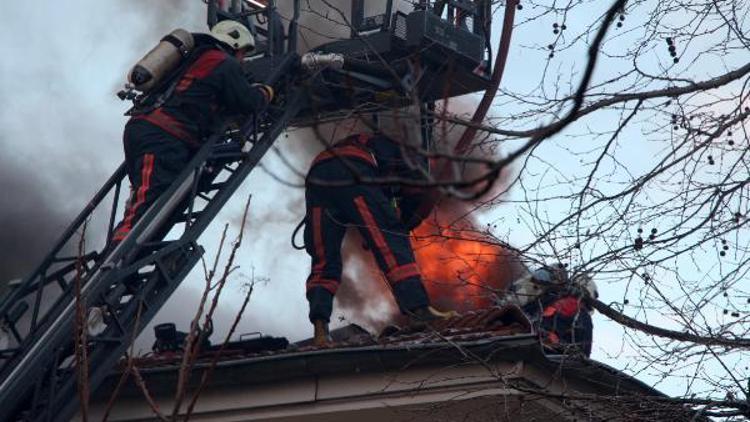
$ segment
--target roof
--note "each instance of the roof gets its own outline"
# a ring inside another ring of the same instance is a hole
[[[291,345],[279,338],[263,337],[253,340],[229,343],[223,352],[219,353],[220,347],[214,346],[200,355],[197,361],[198,365],[216,360],[220,362],[246,361],[256,359],[287,356],[297,357],[325,352],[329,354],[338,351],[350,352],[357,349],[380,350],[406,350],[424,347],[444,347],[450,344],[474,343],[480,340],[503,338],[508,341],[518,339],[532,340],[533,345],[537,345],[536,338],[530,323],[521,310],[513,305],[468,312],[447,320],[437,321],[422,327],[405,327],[389,326],[378,335],[374,336],[354,323],[331,332],[332,342],[329,346],[319,347],[312,345],[312,338]],[[135,359],[135,364],[142,369],[152,369],[161,368],[170,370],[181,363],[182,357],[181,353],[163,353],[149,355]]]
[[[217,366],[210,382],[212,388],[224,392],[240,389],[245,392],[255,387],[265,389],[271,385],[291,385],[298,380],[348,377],[352,379],[371,380],[366,374],[397,373],[428,370],[432,368],[474,368],[494,362],[512,366],[520,362],[524,368],[512,385],[522,389],[525,384],[533,391],[543,391],[548,380],[570,386],[577,392],[605,398],[605,407],[609,413],[615,408],[630,414],[635,410],[647,413],[651,419],[674,413],[674,408],[663,408],[665,395],[632,377],[607,366],[582,357],[545,355],[541,344],[530,323],[518,307],[503,307],[473,311],[423,328],[391,327],[376,337],[354,324],[332,331],[333,344],[327,347],[314,347],[309,340],[290,345],[265,337],[265,344],[277,350],[258,350],[247,346],[260,344],[264,338],[229,344],[224,352],[218,356],[215,349],[202,354],[195,365],[196,370],[208,367],[215,361]],[[151,393],[157,395],[171,395],[177,380],[181,356],[176,354],[162,354],[138,358],[135,363],[148,383]],[[113,375],[97,392],[96,396],[104,398],[114,389],[119,377]],[[141,393],[134,387],[125,387],[120,394],[135,397]],[[560,400],[575,406],[577,400]],[[192,384],[202,377],[191,377]],[[651,399],[653,406],[643,407]]]
[[[328,347],[315,347],[309,339],[290,345],[283,339],[267,337],[253,340],[230,343],[220,355],[216,345],[198,357],[195,369],[207,367],[216,360],[216,372],[226,371],[226,375],[214,378],[214,384],[275,382],[299,377],[346,373],[379,372],[428,365],[452,365],[487,360],[524,361],[556,373],[560,371],[561,360],[544,354],[540,342],[529,321],[517,306],[505,306],[474,311],[421,328],[405,327],[388,327],[377,337],[354,324],[331,332],[334,342]],[[634,392],[651,395],[663,394],[620,372],[585,359],[567,356],[563,366],[574,368],[566,372],[572,377],[585,378],[587,383],[596,378],[603,391],[615,393]],[[134,362],[144,376],[150,378],[157,389],[159,384],[173,386],[182,358],[181,354],[167,353],[136,358]],[[258,344],[275,345],[266,350],[258,350]]]

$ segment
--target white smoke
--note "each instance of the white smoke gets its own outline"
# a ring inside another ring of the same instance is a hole
[[[5,111],[0,116],[0,164],[4,172],[11,171],[17,178],[2,177],[0,187],[15,179],[21,189],[4,189],[6,201],[0,209],[0,224],[14,224],[19,220],[32,220],[28,232],[9,240],[1,237],[0,249],[10,243],[31,249],[23,256],[42,257],[48,245],[64,228],[123,159],[121,140],[127,105],[115,98],[129,68],[165,34],[178,26],[194,32],[206,32],[204,3],[197,0],[115,0],[104,2],[74,1],[43,3],[10,2],[1,6],[0,25],[5,59],[0,64],[0,93]],[[210,257],[216,249],[223,222],[235,222],[248,193],[254,194],[245,241],[237,261],[244,276],[234,279],[228,288],[221,314],[216,317],[216,338],[223,336],[241,303],[240,285],[254,275],[267,277],[271,281],[256,288],[250,307],[239,328],[240,332],[258,331],[300,339],[310,333],[304,289],[310,258],[303,252],[290,249],[291,232],[304,214],[304,192],[300,185],[314,155],[328,143],[361,129],[356,124],[339,122],[318,127],[323,142],[308,129],[291,131],[277,140],[277,151],[268,154],[237,195],[202,238]],[[349,37],[349,0],[302,0],[300,49],[304,52],[326,42]],[[173,321],[185,330],[204,284],[199,270],[189,276],[153,322]],[[351,265],[342,295],[347,298],[347,288],[357,289],[355,296],[368,298],[368,278],[358,277],[359,266]],[[356,312],[368,311],[370,321],[388,313],[379,300],[365,302],[359,310],[344,306],[345,318],[356,323]],[[367,2],[366,16],[384,12],[384,2]],[[14,268],[13,276],[22,275],[37,263],[37,257]],[[30,204],[35,212],[19,207],[19,212],[3,213],[12,204]],[[279,10],[287,19],[291,17],[291,1],[282,1]],[[410,11],[410,2],[397,0],[394,10]],[[150,327],[138,346],[146,349],[150,344]],[[23,242],[22,237],[45,240]]]

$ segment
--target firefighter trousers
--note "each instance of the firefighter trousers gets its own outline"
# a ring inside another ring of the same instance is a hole
[[[385,276],[403,313],[429,305],[429,300],[416,263],[408,232],[399,219],[382,186],[357,183],[352,173],[367,177],[375,177],[375,168],[364,164],[346,165],[336,159],[330,159],[315,165],[309,173],[306,185],[306,222],[304,234],[306,249],[312,260],[311,273],[307,280],[307,296],[310,306],[310,321],[320,320],[329,321],[331,315],[333,298],[341,282],[342,264],[341,246],[347,227],[357,227]]]
[[[187,164],[192,156],[192,150],[186,143],[148,122],[140,120],[132,120],[126,125],[123,137],[124,150],[128,176],[131,184],[131,191],[126,207],[123,219],[115,227],[112,239],[115,244],[122,241],[130,232],[134,226],[150,207],[178,176]]]

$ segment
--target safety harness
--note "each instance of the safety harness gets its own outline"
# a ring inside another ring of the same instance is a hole
[[[331,159],[354,158],[365,162],[375,167],[379,166],[378,165],[377,159],[367,146],[371,137],[361,132],[360,134],[351,136],[339,142],[335,145],[317,155],[311,164],[311,168],[320,163]],[[304,216],[292,233],[291,240],[292,247],[297,250],[303,250],[306,246],[304,242],[299,246],[296,242],[296,238],[299,232],[307,222]]]
[[[333,146],[317,155],[313,161],[311,167],[313,167],[321,162],[336,158],[354,158],[365,162],[377,168],[378,163],[374,154],[369,149],[367,144],[371,137],[365,134],[360,134],[351,136]]]
[[[174,94],[177,87],[191,66],[200,58],[202,54],[211,49],[216,48],[216,44],[211,43],[202,45],[193,49],[176,69],[158,85],[148,92],[137,97],[133,100],[134,106],[127,111],[124,115],[131,116],[139,116],[148,114],[168,103],[175,105],[175,99]]]

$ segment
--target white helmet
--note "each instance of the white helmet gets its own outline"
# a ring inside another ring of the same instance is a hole
[[[597,286],[593,279],[589,277],[586,284],[586,289],[589,295],[592,299],[598,300],[599,295]]]
[[[543,294],[545,290],[543,286],[533,280],[533,274],[528,274],[518,279],[514,280],[508,288],[506,295],[506,301],[521,307],[527,304]]]
[[[250,31],[246,26],[239,22],[231,20],[222,20],[211,28],[211,33],[212,37],[228,45],[234,49],[237,50],[245,48],[254,49],[255,47],[255,41]]]
[[[585,290],[590,298],[594,300],[598,300],[599,295],[597,286],[590,274],[585,272],[578,275],[573,279],[573,283],[579,288]],[[589,311],[593,313],[593,308]]]

